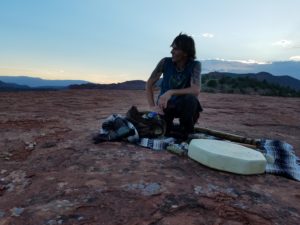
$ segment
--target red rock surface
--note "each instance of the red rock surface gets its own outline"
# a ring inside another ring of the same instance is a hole
[[[150,225],[183,224],[299,224],[300,216],[300,182],[268,174],[251,176],[241,176],[209,169],[187,158],[182,158],[167,152],[156,152],[127,143],[111,142],[94,145],[90,139],[97,132],[103,119],[113,113],[125,113],[131,105],[137,105],[139,109],[146,109],[145,91],[67,90],[69,91],[0,93],[0,225],[13,224],[17,225],[34,224],[146,224]],[[201,115],[199,122],[200,126],[238,134],[255,138],[274,138],[284,140],[293,145],[300,156],[300,100],[295,98],[287,98],[201,93],[200,100],[205,110]]]

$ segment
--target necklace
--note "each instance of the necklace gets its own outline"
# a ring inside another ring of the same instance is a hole
[[[176,72],[180,73],[184,71],[185,67],[183,68],[178,68],[176,64],[175,69],[176,67]]]
[[[177,64],[176,62],[175,65],[176,72],[180,73],[184,71],[188,63],[189,62],[186,62],[183,67],[184,68],[179,68]]]

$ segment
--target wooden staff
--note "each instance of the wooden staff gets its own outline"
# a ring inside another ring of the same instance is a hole
[[[219,138],[224,139],[242,144],[245,146],[253,148],[256,148],[259,143],[262,140],[258,139],[248,138],[241,136],[220,131],[210,129],[206,128],[198,127],[196,127],[194,128],[195,132],[199,132],[214,136]]]

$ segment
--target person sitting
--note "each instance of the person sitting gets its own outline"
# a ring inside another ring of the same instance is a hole
[[[149,78],[146,83],[146,94],[150,110],[159,113],[166,122],[166,136],[172,136],[172,132],[175,132],[175,128],[173,122],[174,118],[179,118],[180,125],[177,130],[177,134],[179,134],[182,139],[187,139],[188,135],[194,132],[194,126],[203,110],[198,98],[200,92],[201,82],[201,65],[200,61],[196,60],[196,56],[195,43],[192,37],[185,34],[180,33],[173,41],[171,45],[171,53],[172,57],[166,57],[161,59]],[[160,86],[160,92],[155,103],[154,99],[154,88],[161,75],[163,76]]]

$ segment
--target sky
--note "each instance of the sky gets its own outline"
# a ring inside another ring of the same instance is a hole
[[[247,63],[295,60],[300,62],[300,18],[299,14],[300,0],[166,0],[53,0],[0,0],[0,75],[25,75],[50,79],[78,79],[101,83],[119,82],[136,79],[146,80],[149,76],[160,59],[170,55],[170,45],[173,39],[181,32],[193,36],[196,44],[197,59],[202,60],[212,59],[233,60]]]

